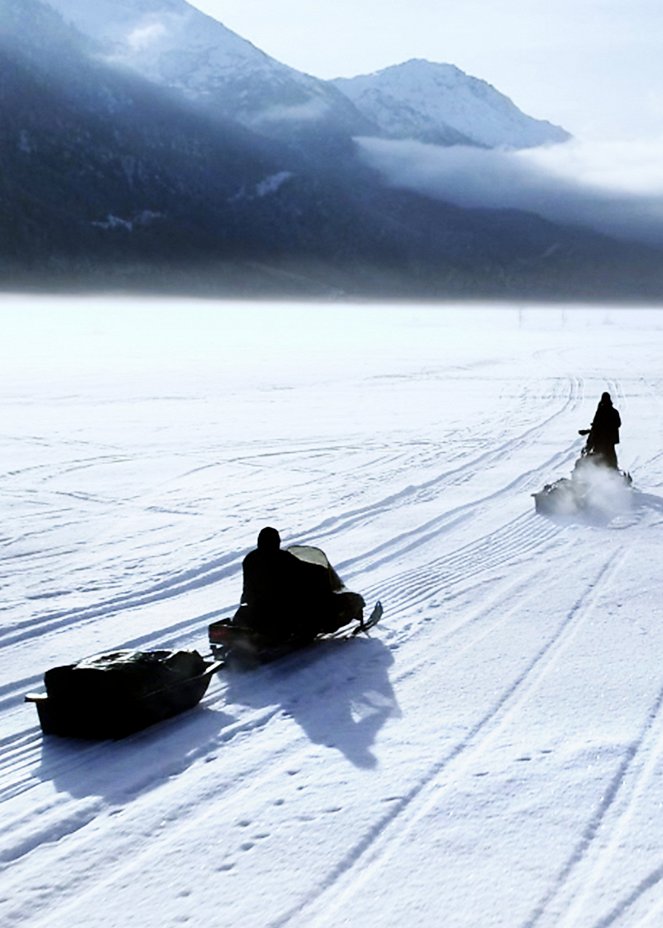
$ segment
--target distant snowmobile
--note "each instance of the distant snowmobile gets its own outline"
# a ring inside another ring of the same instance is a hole
[[[617,496],[632,487],[632,478],[629,473],[614,467],[607,463],[603,455],[585,446],[575,464],[570,478],[561,478],[550,484],[546,484],[542,490],[533,494],[537,513],[552,515],[571,515],[583,512],[600,511],[604,512],[617,502]],[[579,430],[579,434],[585,436],[591,434],[589,429]]]

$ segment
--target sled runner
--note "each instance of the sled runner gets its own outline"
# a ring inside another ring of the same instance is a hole
[[[213,656],[222,662],[232,661],[241,664],[248,665],[266,663],[318,641],[333,639],[350,639],[362,632],[366,633],[378,623],[383,613],[382,602],[377,601],[368,619],[363,619],[363,615],[347,621],[343,626],[331,632],[322,632],[305,636],[293,635],[281,641],[271,640],[249,628],[236,624],[230,619],[222,619],[211,624],[208,629],[209,640]],[[356,625],[350,625],[350,621],[356,621]]]
[[[197,651],[132,651],[125,650],[84,659],[75,664],[52,668],[44,674],[45,692],[27,694],[25,701],[35,703],[43,733],[72,737],[92,739],[120,738],[196,706],[206,692],[212,675],[221,668],[222,662],[205,660]]]

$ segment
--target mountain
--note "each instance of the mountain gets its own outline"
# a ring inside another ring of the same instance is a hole
[[[467,75],[455,66],[414,59],[371,74],[346,79],[341,77],[333,82],[368,120],[377,126],[380,136],[399,139],[408,138],[438,144],[465,144],[495,147],[523,148],[566,141],[571,137],[565,130],[546,121],[533,119],[518,109],[511,100],[484,81]]]
[[[51,8],[31,0],[5,0],[0,8],[0,65],[3,76],[0,91],[3,126],[0,147],[3,169],[0,185],[0,244],[3,257],[42,268],[68,259],[86,264],[102,256],[185,261],[208,249],[233,253],[268,236],[269,222],[261,224],[242,200],[259,205],[277,191],[276,176],[285,182],[283,157],[236,124],[207,121],[150,83],[96,61],[87,40],[67,27]],[[250,191],[262,191],[264,195],[251,198]]]
[[[264,136],[190,99],[181,89],[158,85],[100,51],[99,41],[66,23],[52,7],[37,0],[0,0],[0,110],[3,119],[0,147],[0,283],[3,288],[112,289],[281,296],[335,294],[400,298],[455,296],[616,296],[659,297],[663,289],[661,253],[515,210],[464,209],[415,192],[391,188],[353,153],[352,139],[337,132],[337,146],[303,146]]]
[[[54,10],[36,0],[0,0],[0,108],[3,118],[0,151],[0,274],[5,285],[54,286],[88,283],[166,289],[181,280],[184,289],[228,286],[254,292],[277,285],[326,292],[328,279],[351,262],[383,264],[395,256],[399,226],[376,209],[379,187],[366,194],[366,173],[358,165],[351,176],[324,177],[293,149],[191,106],[179,93],[170,92],[98,56],[98,45],[66,24]],[[307,266],[316,265],[311,284]]]
[[[87,281],[165,289],[181,280],[184,289],[226,286],[257,291],[278,285],[327,292],[332,267],[363,260],[381,265],[394,255],[398,229],[376,209],[380,187],[365,192],[370,172],[356,164],[351,174],[330,175],[297,150],[191,104],[180,92],[168,90],[99,55],[98,43],[64,22],[53,8],[36,0],[0,0],[0,109],[3,119],[0,147],[0,274],[5,282],[47,286]],[[302,269],[315,265],[312,284]]]
[[[483,81],[470,77],[454,66],[415,60],[366,76],[330,81],[321,81],[278,62],[218,22],[182,0],[97,0],[87,4],[77,0],[46,0],[69,22],[97,43],[97,53],[110,63],[122,65],[163,87],[180,92],[211,113],[237,121],[258,133],[289,140],[326,141],[329,136],[375,135],[391,138],[412,138],[442,144],[466,144],[521,148],[569,139],[563,129],[525,115],[509,99]]]
[[[374,127],[339,90],[329,83],[301,73],[275,60],[218,22],[182,0],[96,0],[87,4],[77,0],[46,0],[67,21],[96,43],[98,55],[107,62],[124,67],[167,89],[177,91],[215,115],[232,119],[255,131],[266,135],[293,139],[300,135],[324,138],[330,134],[342,133],[348,135],[374,131]]]

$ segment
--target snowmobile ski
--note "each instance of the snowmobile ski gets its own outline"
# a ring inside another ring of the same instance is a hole
[[[366,633],[378,623],[383,614],[383,607],[381,601],[378,599],[368,619],[360,621],[358,625],[350,631],[350,637],[354,637],[361,632],[365,632]]]

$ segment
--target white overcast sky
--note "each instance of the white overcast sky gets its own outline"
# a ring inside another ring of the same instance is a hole
[[[663,0],[188,0],[281,62],[321,78],[367,73],[414,57],[455,64],[461,69],[494,85],[528,114],[561,124],[578,137],[590,139],[660,138],[663,134]]]

